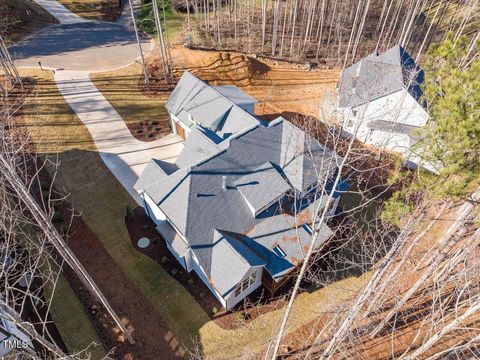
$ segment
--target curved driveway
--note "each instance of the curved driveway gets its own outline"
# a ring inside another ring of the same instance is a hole
[[[16,62],[17,66],[32,67],[37,67],[39,60],[45,68],[87,71],[96,71],[112,69],[128,65],[138,57],[139,51],[136,41],[134,31],[120,24],[96,21],[87,21],[77,16],[81,21],[75,22],[71,18],[67,23],[51,26],[39,32],[19,43],[9,48],[11,54]],[[142,46],[146,51],[150,46],[149,41],[145,36],[142,40]]]
[[[40,60],[43,67],[54,69],[54,77],[59,91],[75,113],[88,129],[105,164],[138,204],[143,206],[141,199],[132,187],[151,158],[173,163],[183,147],[182,139],[173,134],[151,142],[139,141],[132,136],[123,119],[91,81],[89,77],[90,72],[103,71],[125,66],[133,62],[140,55],[133,30],[121,24],[86,20],[72,13],[55,0],[34,0],[60,21],[59,25],[52,26],[9,48],[18,67],[37,67]],[[142,38],[142,48],[147,49],[149,43],[148,39]]]

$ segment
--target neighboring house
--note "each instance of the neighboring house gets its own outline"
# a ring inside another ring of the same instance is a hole
[[[349,135],[353,135],[362,142],[373,145],[382,149],[387,149],[401,153],[408,161],[417,162],[415,157],[410,151],[413,145],[418,141],[422,128],[427,123],[429,116],[421,99],[422,93],[420,86],[424,79],[424,73],[410,56],[401,46],[397,45],[380,55],[373,53],[343,71],[338,87],[337,111],[340,115],[343,130]]]
[[[231,308],[263,284],[272,294],[302,262],[307,251],[313,228],[320,231],[315,249],[332,237],[333,232],[325,223],[313,222],[315,213],[322,210],[325,206],[327,196],[322,196],[331,191],[333,180],[341,160],[336,154],[283,118],[279,118],[268,124],[258,122],[218,143],[211,142],[209,135],[210,130],[198,125],[191,126],[182,152],[174,165],[152,159],[135,185],[135,189],[143,199],[146,213],[153,220],[171,252],[187,272],[194,270],[225,308]],[[334,200],[328,210],[329,217],[334,215],[342,192],[349,188],[344,181],[333,195]],[[243,114],[234,121],[248,121],[250,114],[242,109]]]
[[[184,139],[188,137],[194,125],[203,129],[212,141],[219,142],[240,131],[258,123],[258,120],[254,117],[256,100],[235,86],[209,86],[186,70],[168,100],[165,106],[170,116],[172,131]]]
[[[31,354],[35,353],[32,343],[28,335],[21,330],[11,321],[7,320],[7,316],[4,315],[3,310],[0,310],[0,358],[3,359],[12,358],[10,359],[21,358],[14,355],[27,352]]]

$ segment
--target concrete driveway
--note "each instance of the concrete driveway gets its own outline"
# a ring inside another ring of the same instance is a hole
[[[151,158],[173,163],[183,148],[183,140],[173,133],[161,139],[151,142],[140,141],[132,136],[123,119],[90,80],[89,74],[93,72],[104,71],[128,65],[139,57],[139,51],[133,30],[124,25],[113,23],[85,20],[72,13],[55,0],[35,0],[60,21],[59,25],[52,26],[9,48],[18,67],[37,67],[40,60],[43,67],[54,69],[54,77],[59,91],[75,113],[88,129],[105,164],[139,205],[144,205],[133,186]],[[150,41],[143,37],[143,49],[150,49]]]

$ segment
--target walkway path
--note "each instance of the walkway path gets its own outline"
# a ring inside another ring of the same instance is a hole
[[[89,21],[77,15],[69,10],[61,4],[56,1],[44,0],[35,0],[36,4],[37,3],[53,16],[62,24],[70,24],[82,22],[87,22]]]
[[[118,113],[98,90],[89,78],[88,72],[80,71],[63,70],[55,72],[55,80],[62,95],[79,118],[87,127],[106,165],[139,205],[143,205],[140,198],[133,188],[136,181],[148,162],[152,158],[169,162],[173,162],[183,148],[182,140],[172,133],[163,138],[150,142],[139,141],[132,136],[124,121]]]
[[[182,140],[173,134],[152,142],[139,141],[132,136],[123,119],[96,87],[88,76],[92,72],[103,71],[127,65],[135,61],[139,54],[134,32],[128,27],[120,24],[86,20],[71,12],[55,0],[35,0],[60,21],[60,25],[53,26],[13,46],[9,49],[18,67],[38,67],[40,61],[43,67],[55,69],[55,80],[61,93],[74,112],[87,127],[97,147],[102,159],[110,170],[138,204],[143,205],[140,198],[132,187],[151,158],[173,163],[183,147]],[[144,38],[143,47],[149,46],[149,41]]]

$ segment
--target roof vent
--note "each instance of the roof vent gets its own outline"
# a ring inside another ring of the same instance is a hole
[[[226,183],[226,176],[222,176],[222,188],[224,192],[227,188]]]

